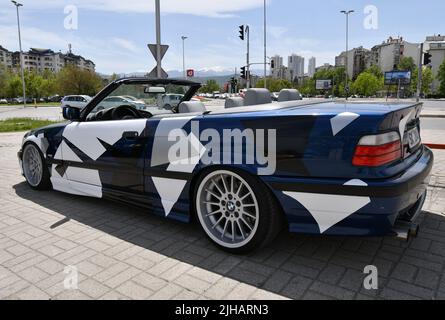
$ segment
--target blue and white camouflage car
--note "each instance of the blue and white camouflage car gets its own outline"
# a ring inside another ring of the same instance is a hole
[[[208,111],[200,101],[190,101],[201,85],[190,81],[137,78],[127,78],[115,81],[105,88],[82,110],[68,107],[63,110],[66,122],[31,131],[25,135],[18,157],[27,183],[34,189],[52,189],[72,194],[114,200],[144,207],[148,212],[187,223],[195,216],[208,237],[220,248],[235,253],[244,253],[270,243],[285,225],[293,233],[358,236],[395,236],[406,239],[417,232],[416,220],[424,203],[430,171],[433,164],[433,154],[420,140],[419,116],[422,105],[414,103],[372,103],[330,102],[310,103],[299,101],[299,93],[291,89],[282,91],[278,103],[272,103],[270,93],[264,89],[249,89],[244,98],[227,98],[225,110]],[[101,103],[111,96],[131,96],[144,102],[146,107],[141,111],[130,104],[110,107]],[[182,100],[167,110],[158,104],[158,96],[166,94],[182,94]]]

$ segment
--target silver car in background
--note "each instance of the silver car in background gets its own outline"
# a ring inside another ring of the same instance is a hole
[[[81,110],[93,99],[89,96],[85,95],[68,95],[70,96],[65,96],[61,101],[61,106],[62,108],[67,107],[71,107],[78,108]]]

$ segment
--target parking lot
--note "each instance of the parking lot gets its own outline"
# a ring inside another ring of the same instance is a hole
[[[205,237],[197,224],[183,224],[155,217],[142,210],[101,200],[68,195],[56,192],[37,192],[30,189],[21,177],[16,155],[23,133],[0,134],[0,154],[2,182],[0,186],[0,299],[192,299],[413,299],[445,299],[445,151],[435,151],[436,159],[428,197],[421,219],[421,231],[417,238],[404,242],[391,238],[322,237],[294,235],[283,232],[271,246],[246,256],[233,256],[216,249]],[[379,290],[367,290],[363,288],[364,268],[368,265],[376,265],[379,273]],[[64,281],[73,267],[78,273],[78,285],[67,289]],[[423,140],[440,138],[435,130],[425,130]]]

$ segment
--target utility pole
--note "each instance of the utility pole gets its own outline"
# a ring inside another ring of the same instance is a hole
[[[161,52],[161,32],[160,11],[160,0],[156,0],[155,3],[156,26],[156,48],[157,58],[156,56],[157,64],[157,76],[158,78],[162,78],[162,68],[161,63],[162,59]]]
[[[247,89],[251,88],[250,87],[251,78],[250,75],[250,29],[248,25],[247,25],[245,30],[247,38],[247,70],[246,75],[247,79]]]
[[[183,57],[183,71],[184,79],[187,79],[187,73],[185,65],[185,40],[189,38],[185,36],[183,36],[181,37],[182,41]]]
[[[345,82],[345,86],[346,100],[348,100],[349,90],[349,85],[348,76],[349,78],[348,69],[348,63],[349,37],[349,15],[352,13],[354,13],[354,10],[344,10],[340,12],[346,15],[346,43],[345,62],[345,74],[346,78]]]
[[[155,0],[155,9],[156,31],[156,44],[148,44],[148,47],[154,57],[156,61],[156,65],[152,71],[148,75],[148,77],[153,78],[167,78],[168,74],[162,69],[162,59],[167,51],[169,47],[168,45],[162,45],[161,40],[161,25],[160,4],[160,0]]]
[[[25,109],[26,107],[26,88],[24,76],[24,59],[22,50],[21,37],[20,24],[19,11],[19,7],[23,6],[22,4],[17,2],[18,1],[11,1],[16,7],[17,16],[18,30],[19,45],[20,55],[21,76],[22,81],[23,99],[23,105]]]
[[[267,21],[266,0],[264,0],[264,88],[267,88],[267,28],[266,30],[267,25]]]
[[[420,51],[418,65],[418,75],[417,86],[416,101],[418,102],[420,101],[421,87],[422,83],[422,79],[423,57],[423,48],[424,44],[422,42],[420,45]]]

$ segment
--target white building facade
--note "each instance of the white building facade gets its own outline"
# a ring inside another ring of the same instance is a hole
[[[309,60],[308,67],[308,75],[309,77],[313,77],[316,71],[316,59],[315,57],[311,57]]]
[[[24,70],[41,72],[48,71],[54,73],[58,73],[64,67],[68,65],[74,65],[84,70],[95,71],[95,63],[83,57],[69,52],[67,53],[55,52],[49,49],[44,49],[32,48],[27,52],[23,52]],[[0,46],[0,67],[8,69],[20,69],[20,51],[12,52]]]
[[[431,54],[431,61],[430,65],[434,78],[432,85],[432,91],[434,94],[438,90],[440,83],[437,77],[439,69],[441,65],[445,60],[445,36],[438,35],[436,36],[431,36],[427,37],[424,46],[424,51]]]
[[[292,55],[288,57],[288,80],[293,81],[297,78],[298,79],[304,77],[305,65],[305,58],[301,56],[294,54],[292,54]]]

